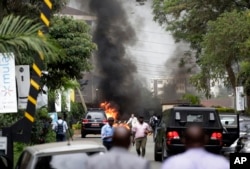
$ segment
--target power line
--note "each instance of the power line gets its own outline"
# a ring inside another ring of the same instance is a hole
[[[160,52],[154,51],[149,51],[137,49],[129,47],[126,47],[134,51],[136,51],[146,53],[151,53],[163,55],[171,55],[171,53]]]

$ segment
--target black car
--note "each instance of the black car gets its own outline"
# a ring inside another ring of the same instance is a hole
[[[169,156],[180,153],[185,151],[185,147],[182,141],[183,133],[187,126],[194,123],[202,125],[205,130],[207,135],[209,136],[209,140],[207,145],[205,146],[208,151],[216,153],[220,153],[222,147],[223,141],[222,143],[223,128],[218,113],[215,108],[209,108],[198,106],[177,106],[167,110],[162,113],[162,118],[159,124],[156,129],[155,143],[154,152],[155,161],[161,161]]]
[[[84,119],[82,119],[81,137],[84,138],[85,138],[87,134],[101,134],[101,130],[102,126],[106,124],[107,122],[107,117],[105,111],[103,109],[93,108],[88,110]]]

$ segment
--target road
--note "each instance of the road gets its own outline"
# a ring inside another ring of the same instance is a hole
[[[161,165],[161,163],[159,162],[155,162],[154,159],[154,145],[153,141],[152,136],[149,136],[148,138],[146,152],[146,156],[145,158],[150,161],[151,165],[151,169],[160,169]],[[99,143],[102,144],[101,142],[100,135],[87,135],[86,138],[81,138],[80,135],[76,135],[75,138],[76,140],[83,139],[94,141]],[[130,149],[131,152],[135,154],[136,154],[135,147],[132,146]]]

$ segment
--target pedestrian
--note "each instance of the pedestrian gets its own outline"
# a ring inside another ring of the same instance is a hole
[[[101,129],[101,136],[103,144],[107,149],[108,150],[110,150],[112,146],[113,142],[112,144],[112,140],[114,129],[113,125],[114,123],[114,119],[113,117],[109,117],[108,119],[108,123],[104,125]]]
[[[184,134],[184,140],[183,140],[187,150],[183,153],[169,157],[163,164],[161,169],[214,169],[228,169],[230,168],[230,164],[228,160],[222,156],[220,155],[213,154],[205,150],[205,147],[204,149],[206,143],[207,137],[202,127],[198,125],[190,125],[186,130]]]
[[[135,155],[129,152],[129,148],[131,143],[130,131],[125,127],[123,126],[119,126],[114,129],[113,142],[113,146],[110,150],[110,151],[102,155],[96,155],[90,156],[86,164],[86,169],[150,169],[150,163],[146,160]]]
[[[154,113],[152,117],[151,117],[149,121],[149,125],[151,126],[153,133],[153,141],[155,139],[156,129],[157,126],[159,122],[159,120],[156,114]]]
[[[133,145],[135,142],[136,148],[136,149],[138,156],[140,156],[144,157],[146,152],[147,135],[151,133],[152,131],[150,127],[144,120],[143,116],[140,116],[138,120],[138,122],[132,129],[132,135]]]
[[[131,129],[132,128],[136,125],[138,121],[136,117],[133,115],[135,114],[131,114],[131,116],[129,120],[127,122],[128,126],[129,124]]]
[[[58,142],[65,141],[66,139],[66,133],[68,129],[68,127],[67,122],[63,120],[61,116],[59,116],[57,122],[55,123],[54,124],[52,128],[56,133],[56,141]]]

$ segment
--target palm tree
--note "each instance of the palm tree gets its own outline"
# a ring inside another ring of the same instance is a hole
[[[6,18],[5,16],[0,24],[0,53],[8,53],[13,52],[17,57],[20,56],[25,57],[23,51],[32,51],[45,54],[46,59],[55,59],[58,54],[59,48],[54,42],[47,37],[45,36],[40,36],[38,35],[38,31],[43,29],[43,28],[42,24],[37,23],[33,20],[29,19],[25,17],[10,15],[6,16]]]

